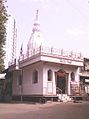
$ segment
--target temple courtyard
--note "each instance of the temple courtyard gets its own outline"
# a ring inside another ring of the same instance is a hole
[[[47,102],[46,104],[32,103],[0,103],[0,119],[89,119],[89,102],[79,102],[75,103],[71,102],[64,103],[60,102]]]

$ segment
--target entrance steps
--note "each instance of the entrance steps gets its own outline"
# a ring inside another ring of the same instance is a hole
[[[64,102],[71,102],[72,100],[72,98],[66,94],[57,94],[57,95],[59,99],[59,101]]]

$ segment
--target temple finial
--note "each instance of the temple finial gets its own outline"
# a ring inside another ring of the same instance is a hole
[[[38,20],[38,14],[39,10],[36,10],[36,20]]]

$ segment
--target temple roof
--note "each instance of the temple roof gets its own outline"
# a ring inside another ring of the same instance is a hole
[[[35,49],[39,47],[41,44],[42,46],[43,40],[43,39],[40,28],[40,23],[38,17],[39,19],[39,12],[40,11],[36,10],[36,15],[33,26],[31,35],[27,45],[27,52],[29,55],[29,49],[30,51]]]

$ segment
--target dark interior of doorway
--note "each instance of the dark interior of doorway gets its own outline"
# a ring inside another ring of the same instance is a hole
[[[60,91],[61,89],[61,93],[64,94],[65,94],[66,86],[66,80],[65,76],[61,77],[57,76],[57,89],[58,87]]]

